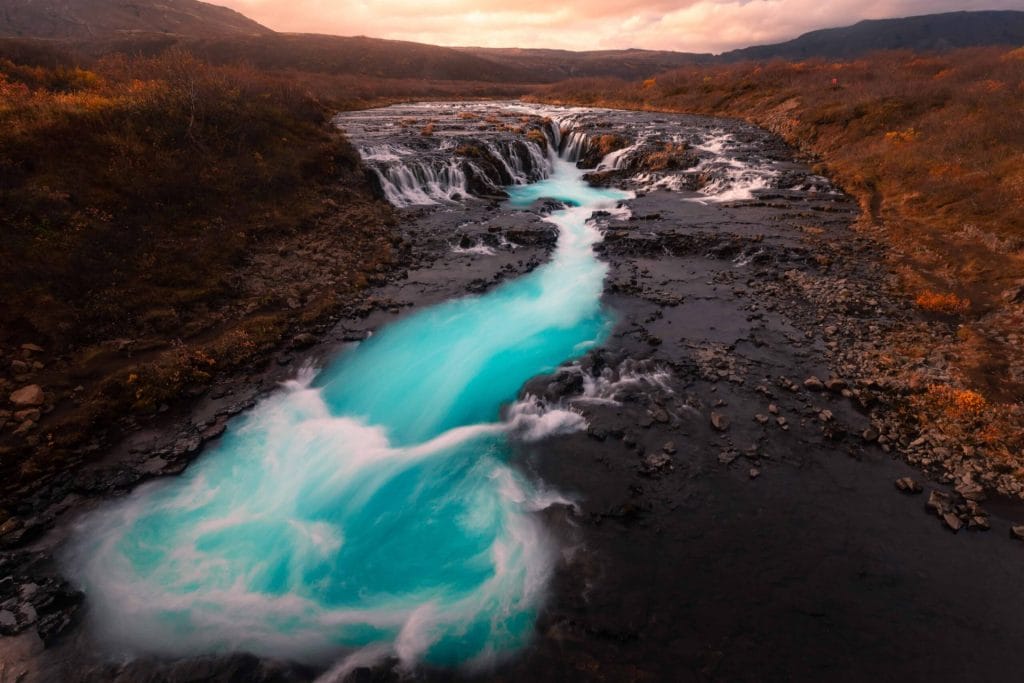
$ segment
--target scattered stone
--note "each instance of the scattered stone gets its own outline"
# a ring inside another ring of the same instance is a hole
[[[976,483],[970,482],[965,482],[956,486],[955,489],[964,499],[976,502],[981,502],[985,500],[986,496],[982,487]]]
[[[35,383],[24,387],[15,391],[10,394],[9,399],[16,407],[34,407],[42,405],[45,400],[45,395],[41,387]]]
[[[969,528],[985,531],[989,530],[991,528],[987,518],[982,515],[976,515],[971,517],[969,524]]]
[[[764,425],[769,421],[769,416],[762,414],[757,414],[753,417],[758,423]]]
[[[784,430],[789,430],[789,425],[787,420],[784,416],[780,416],[775,419],[780,428]]]
[[[36,424],[33,420],[25,420],[12,432],[14,435],[19,436],[26,434],[34,428]]]
[[[779,415],[780,411],[777,405],[773,403],[769,405],[768,410],[772,415]]]
[[[873,442],[878,441],[880,435],[879,435],[878,431],[873,428],[869,427],[864,430],[861,435],[863,440],[869,443]]]
[[[1024,541],[1024,525],[1015,525],[1010,527],[1010,534],[1011,538],[1020,541]]]
[[[819,379],[815,376],[811,376],[803,382],[803,386],[810,391],[820,392],[824,391],[825,387],[824,383]]]
[[[723,432],[729,429],[730,423],[728,417],[723,414],[713,411],[710,416],[710,420],[713,427],[718,431]]]
[[[946,512],[941,515],[943,521],[947,527],[955,533],[961,529],[962,525],[961,519],[953,512]]]
[[[671,455],[672,454],[676,454],[677,450],[672,441],[670,441],[665,443],[662,447],[662,451],[667,454]]]
[[[41,411],[37,408],[32,408],[30,409],[26,409],[14,412],[13,415],[14,419],[20,421],[31,420],[37,422],[41,416]]]
[[[952,508],[952,501],[950,495],[936,490],[931,490],[926,504],[926,508],[941,516],[944,513]]]
[[[761,472],[758,468],[754,467],[749,470],[748,474],[750,479],[755,479],[760,476]]]
[[[45,350],[43,348],[35,344],[29,343],[25,343],[27,344],[22,344],[20,348],[24,351],[32,353],[41,353]]]
[[[829,410],[824,408],[818,415],[819,420],[826,423],[831,422],[834,418],[834,414]]]
[[[729,449],[731,450],[724,450],[719,453],[718,459],[721,464],[728,465],[730,464],[739,457],[739,453],[737,451]]]
[[[667,468],[671,468],[671,458],[668,454],[662,453],[654,453],[647,455],[644,459],[643,471],[650,473],[660,471]]]
[[[34,624],[38,618],[38,614],[34,607],[29,603],[25,603],[20,606],[19,611],[22,617],[22,621],[27,625]]]
[[[923,492],[923,487],[911,477],[903,477],[896,480],[895,483],[896,488],[903,492],[910,494],[919,494]]]
[[[1003,300],[1012,303],[1024,303],[1024,285],[1002,291],[1001,297]]]
[[[825,387],[832,393],[841,393],[849,387],[844,380],[834,378],[829,380],[825,383]]]
[[[296,349],[301,349],[308,348],[316,344],[318,340],[316,336],[310,333],[301,333],[292,338],[292,347]]]

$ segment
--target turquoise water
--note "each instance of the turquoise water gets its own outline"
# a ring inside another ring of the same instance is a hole
[[[557,248],[550,263],[485,295],[454,300],[425,310],[387,327],[322,370],[297,379],[230,426],[223,439],[180,477],[154,482],[84,520],[64,557],[65,570],[86,590],[93,633],[109,647],[124,653],[194,654],[238,649],[319,664],[336,660],[353,651],[446,665],[484,661],[515,650],[529,640],[552,566],[554,549],[534,513],[558,498],[523,480],[507,463],[510,439],[533,439],[580,427],[583,419],[568,410],[541,411],[531,404],[510,405],[525,381],[579,355],[604,338],[610,323],[599,302],[606,266],[594,257],[592,247],[600,234],[586,221],[594,210],[613,208],[625,193],[588,187],[572,164],[555,159],[552,177],[536,184],[510,188],[512,206],[528,206],[535,198],[552,197],[574,205],[549,217],[560,229]]]

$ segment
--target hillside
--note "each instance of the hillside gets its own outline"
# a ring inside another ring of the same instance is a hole
[[[308,72],[355,75],[388,78],[501,82],[541,82],[523,65],[500,63],[450,48],[411,42],[379,39],[360,36],[348,37],[308,34],[273,34],[264,36],[196,41],[187,45],[193,53],[211,62],[224,64],[244,61],[262,69],[290,69]]]
[[[271,33],[269,29],[231,9],[194,0],[163,0],[159,2],[136,2],[132,0],[5,0],[0,11],[0,37],[27,37],[68,40],[93,40],[143,33],[154,33],[201,37],[257,35]]]
[[[956,48],[998,45],[1024,45],[1024,11],[980,11],[976,12],[957,12],[892,19],[862,21],[851,26],[813,31],[786,42],[738,49],[720,55],[719,60],[729,62],[772,59],[800,60],[815,57],[835,59],[853,57],[880,50],[912,50],[918,52],[943,51]]]
[[[714,56],[705,54],[633,49],[575,52],[566,50],[462,47],[456,49],[509,67],[528,71],[535,82],[546,82],[578,77],[607,76],[629,79],[644,78],[660,72],[688,65],[711,62]]]
[[[160,3],[132,2],[128,0],[9,0],[0,11],[0,37],[26,37],[68,40],[89,40],[148,33],[200,37],[256,35],[271,33],[269,29],[231,9],[194,0],[165,0]]]

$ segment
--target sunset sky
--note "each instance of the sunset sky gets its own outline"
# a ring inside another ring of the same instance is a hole
[[[233,8],[275,30],[383,37],[445,45],[500,47],[547,47],[579,50],[634,47],[699,52],[717,52],[739,47],[787,40],[809,30],[852,24],[862,19],[896,17],[956,10],[1021,9],[1021,0],[719,0],[468,0],[210,0]]]

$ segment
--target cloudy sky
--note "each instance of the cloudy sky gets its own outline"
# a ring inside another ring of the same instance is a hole
[[[233,8],[275,30],[383,37],[445,45],[500,47],[542,47],[576,49],[596,49],[633,47],[700,52],[713,52],[789,39],[809,30],[850,24],[862,19],[887,18],[956,10],[1021,9],[1020,0],[558,0],[209,0]]]

